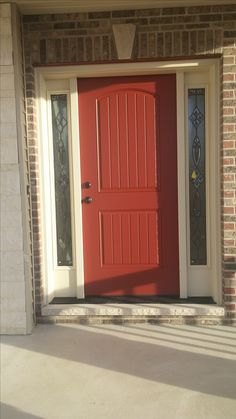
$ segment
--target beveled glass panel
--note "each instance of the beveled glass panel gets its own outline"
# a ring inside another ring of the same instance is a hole
[[[71,222],[71,211],[70,188],[69,163],[68,138],[68,117],[67,94],[58,94],[56,95],[51,95],[52,120],[53,142],[54,164],[55,192],[56,225],[57,245],[57,264],[60,266],[70,266],[73,264],[72,255],[72,245]]]
[[[205,88],[195,88],[193,89],[188,89],[188,109],[189,161],[189,178],[190,232],[190,261],[191,265],[206,265],[207,261],[206,228],[206,199],[205,146]]]

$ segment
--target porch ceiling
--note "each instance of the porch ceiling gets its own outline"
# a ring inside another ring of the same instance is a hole
[[[215,5],[234,4],[236,0],[66,0],[9,0],[10,2],[17,3],[20,9],[23,14],[37,14],[62,13],[96,11],[132,9],[167,7],[194,6],[205,5]],[[0,3],[8,1],[6,0],[0,0]]]

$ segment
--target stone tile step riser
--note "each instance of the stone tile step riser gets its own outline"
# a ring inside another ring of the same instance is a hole
[[[154,324],[158,325],[162,324],[183,325],[196,325],[200,326],[211,325],[230,325],[236,326],[236,319],[231,319],[223,317],[209,316],[176,316],[178,317],[170,316],[140,316],[142,317],[134,316],[129,317],[125,316],[68,316],[42,316],[37,319],[37,323],[42,324],[59,324],[72,323],[84,325],[112,324],[122,325],[129,324]]]

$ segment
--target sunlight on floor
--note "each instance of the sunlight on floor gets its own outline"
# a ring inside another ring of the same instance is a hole
[[[180,349],[188,352],[204,354],[225,359],[229,359],[236,360],[236,328],[212,326],[213,327],[181,326],[146,325],[135,324],[137,325],[116,326],[112,325],[89,327],[89,329],[99,333],[100,330],[108,334],[115,334],[120,337],[126,339],[145,342],[149,342],[166,347]]]
[[[3,336],[2,341],[2,403],[1,419],[112,419],[203,419],[235,419],[236,406],[236,328],[221,326],[212,327],[130,324],[125,326],[109,325],[85,326],[74,324],[58,324],[56,325],[38,325],[30,336]]]

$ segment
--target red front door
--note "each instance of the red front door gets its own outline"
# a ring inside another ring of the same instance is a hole
[[[78,80],[79,98],[79,118],[81,153],[82,197],[85,289],[85,295],[179,295],[178,238],[177,193],[176,98],[175,75],[152,76],[82,79]]]

